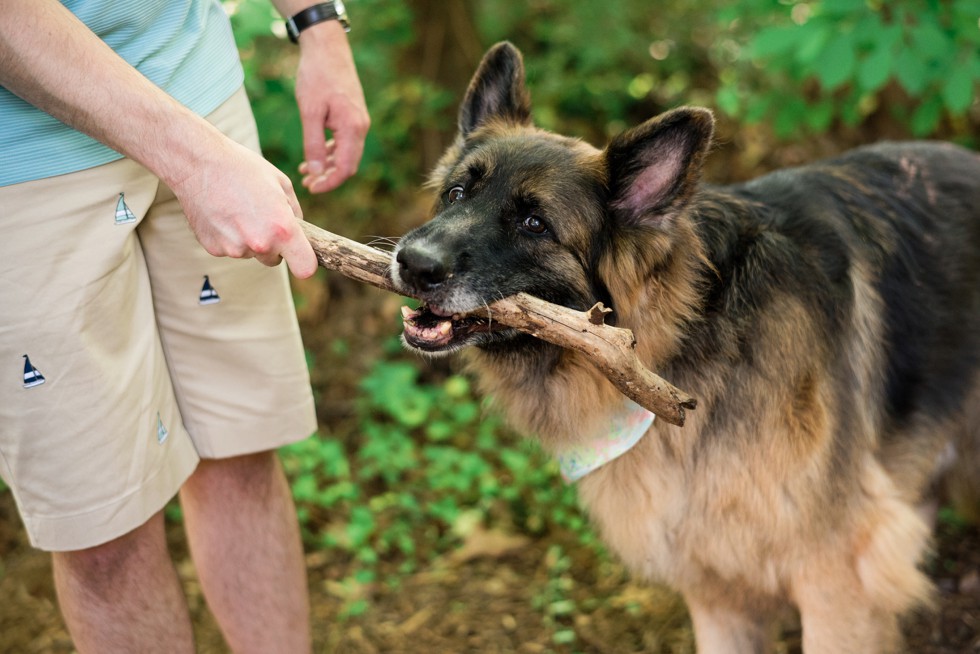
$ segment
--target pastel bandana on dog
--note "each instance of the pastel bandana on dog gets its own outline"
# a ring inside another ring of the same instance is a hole
[[[640,440],[652,424],[656,415],[630,400],[625,402],[625,410],[613,416],[609,431],[600,436],[566,451],[557,456],[561,474],[566,483],[572,483],[628,451]]]

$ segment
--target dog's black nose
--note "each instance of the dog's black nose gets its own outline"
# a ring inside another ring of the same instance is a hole
[[[419,244],[411,244],[400,249],[396,256],[396,260],[399,265],[399,274],[403,281],[422,291],[428,291],[441,285],[449,276],[450,266],[445,257],[438,250]]]

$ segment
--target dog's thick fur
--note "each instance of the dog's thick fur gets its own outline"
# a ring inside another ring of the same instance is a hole
[[[643,361],[700,402],[682,429],[657,420],[637,446],[579,481],[580,497],[607,543],[637,575],[665,582],[684,594],[701,652],[766,652],[773,619],[785,605],[798,607],[806,653],[875,653],[901,650],[899,616],[930,598],[930,583],[919,569],[930,538],[923,503],[957,452],[967,480],[977,473],[980,424],[980,157],[949,144],[899,143],[864,147],[836,158],[727,187],[699,185],[700,166],[711,146],[714,119],[707,110],[680,107],[617,136],[604,150],[532,127],[520,53],[507,43],[488,51],[460,107],[458,138],[435,169],[430,183],[439,193],[434,219],[403,237],[393,257],[393,276],[404,289],[424,298],[428,307],[407,316],[405,341],[419,351],[448,352],[465,346],[478,380],[518,429],[537,435],[553,453],[601,434],[624,400],[581,354],[473,320],[450,322],[450,316],[520,290],[583,311],[600,299],[613,308],[616,324],[634,330]]]

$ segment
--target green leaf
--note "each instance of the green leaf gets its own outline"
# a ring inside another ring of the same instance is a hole
[[[938,124],[942,114],[942,103],[938,96],[927,96],[922,103],[914,113],[910,124],[913,134],[918,137],[924,137],[933,132]]]
[[[738,114],[740,106],[740,101],[737,88],[733,86],[723,86],[716,92],[715,103],[719,109],[730,116],[734,116]]]
[[[300,502],[313,500],[316,496],[318,491],[315,477],[309,475],[305,475],[293,481],[292,488],[293,496],[295,500]]]
[[[929,72],[926,64],[911,48],[903,47],[895,59],[894,64],[894,73],[902,87],[911,95],[918,96],[925,88],[929,81]]]
[[[808,127],[815,132],[823,132],[829,127],[834,117],[834,105],[832,101],[828,100],[824,100],[810,106],[806,111],[805,116],[805,120]]]
[[[454,405],[450,408],[450,412],[454,420],[459,424],[463,425],[475,422],[479,419],[479,405],[474,401],[468,401]]]
[[[448,396],[455,399],[463,398],[469,395],[470,391],[470,385],[467,379],[460,375],[454,375],[449,377],[444,384],[444,388]]]
[[[822,14],[836,16],[849,16],[867,11],[865,0],[824,0],[818,4]]]
[[[797,42],[795,46],[795,60],[809,71],[824,50],[827,43],[839,27],[824,20],[815,19],[800,28]]]
[[[568,615],[574,613],[576,609],[576,606],[574,600],[568,599],[562,599],[549,604],[547,608],[548,613],[553,616],[559,616]]]
[[[839,115],[844,124],[851,127],[856,127],[864,117],[860,101],[860,95],[852,94],[842,102],[838,112]]]
[[[798,47],[799,41],[799,29],[795,26],[775,26],[762,29],[750,43],[750,50],[752,58],[767,58],[790,53]]]
[[[746,122],[750,124],[757,124],[768,118],[773,104],[780,98],[773,94],[759,94],[750,96],[747,107],[745,117]]]
[[[801,98],[790,98],[780,106],[773,122],[773,129],[780,138],[790,137],[798,131],[801,124],[805,123],[809,111],[809,107]]]
[[[921,22],[910,29],[912,42],[916,54],[921,58],[926,59],[943,60],[948,58],[955,49],[955,45],[952,41],[937,25],[938,18],[933,15],[921,17]]]
[[[954,29],[959,37],[966,37],[968,41],[975,44],[980,42],[980,30],[977,29],[977,22],[980,15],[980,0],[953,0],[951,8],[951,15],[950,26],[961,26],[959,30]]]
[[[456,427],[452,424],[443,420],[436,420],[427,424],[425,429],[426,435],[430,440],[439,441],[447,440],[453,436],[456,432]]]
[[[321,507],[329,508],[333,506],[342,500],[351,501],[356,501],[359,497],[359,491],[357,486],[350,482],[340,482],[329,487],[320,492],[315,499],[315,503]]]
[[[354,571],[353,578],[360,585],[373,583],[376,579],[376,574],[373,570],[367,569],[362,569]]]
[[[975,83],[970,69],[965,66],[958,66],[949,72],[942,90],[942,98],[947,109],[954,114],[959,114],[965,112],[973,102]]]
[[[356,617],[365,613],[370,606],[367,600],[363,599],[357,599],[347,605],[341,613],[342,617]]]
[[[892,45],[879,42],[878,46],[867,56],[862,59],[858,65],[856,78],[859,87],[866,92],[872,92],[881,88],[890,77],[894,59]]]
[[[856,64],[855,43],[851,33],[843,33],[832,39],[822,53],[820,60],[820,68],[816,71],[816,75],[826,90],[833,90],[839,87],[851,79],[854,73]]]
[[[357,548],[364,544],[375,530],[375,523],[374,518],[369,509],[362,506],[357,506],[352,509],[350,520],[346,527],[346,534],[349,539],[350,543],[352,549]]]

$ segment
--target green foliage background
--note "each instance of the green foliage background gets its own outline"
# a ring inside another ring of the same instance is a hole
[[[666,0],[653,6],[642,0],[606,0],[600,3],[569,0],[484,1],[470,0],[351,0],[347,7],[354,25],[350,37],[374,123],[356,186],[389,193],[415,187],[441,147],[430,147],[429,138],[445,144],[454,126],[455,105],[486,46],[504,38],[515,43],[525,54],[537,122],[544,127],[574,133],[597,143],[665,108],[689,102],[705,105],[738,124],[760,124],[782,141],[838,134],[846,128],[866,129],[865,139],[876,138],[886,123],[888,136],[947,137],[975,146],[977,138],[977,83],[980,77],[980,0],[747,0],[743,2]],[[273,33],[280,21],[266,0],[228,0],[267,157],[291,171],[302,156],[299,123],[291,98],[295,47]],[[354,212],[365,219],[373,212]]]

